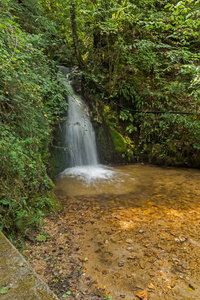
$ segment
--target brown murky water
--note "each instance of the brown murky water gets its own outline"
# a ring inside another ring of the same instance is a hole
[[[99,180],[89,183],[82,180],[68,176],[61,176],[55,180],[57,193],[62,200],[65,208],[65,213],[70,216],[71,220],[76,220],[75,228],[78,235],[78,243],[80,248],[79,256],[84,265],[82,278],[80,282],[80,288],[86,286],[89,291],[99,291],[99,295],[105,295],[103,299],[166,299],[171,300],[200,299],[200,226],[200,171],[191,169],[164,168],[135,164],[136,165],[120,166],[114,168],[115,173],[112,178]],[[80,299],[94,299],[85,297]]]
[[[83,179],[64,175],[57,178],[55,182],[57,193],[72,196],[89,195],[87,196],[104,194],[109,195],[129,195],[128,200],[129,201],[131,196],[133,201],[135,201],[135,197],[146,200],[153,196],[160,194],[167,196],[179,197],[180,193],[184,193],[190,192],[190,197],[194,195],[200,195],[200,170],[188,169],[163,168],[138,164],[132,165],[120,166],[113,168],[114,172],[110,178],[93,180],[85,182]],[[125,203],[128,199],[123,198]]]

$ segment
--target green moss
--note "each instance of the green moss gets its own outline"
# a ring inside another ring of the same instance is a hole
[[[50,201],[51,205],[50,210],[53,211],[59,212],[60,211],[63,209],[62,205],[54,193],[55,192],[48,192],[48,197]]]
[[[63,208],[60,202],[54,193],[54,188],[53,190],[45,192],[44,191],[42,195],[40,194],[39,194],[33,199],[32,200],[32,204],[34,207],[37,206],[37,208],[42,209],[40,210],[44,213],[48,213],[52,211],[57,212],[61,211]]]
[[[61,172],[66,168],[67,168],[68,163],[67,158],[66,137],[65,139],[66,132],[65,123],[63,123],[61,124],[61,128],[58,126],[56,126],[53,135],[54,133],[54,138],[52,147],[50,149],[50,153],[51,153],[49,161],[50,166],[49,173],[48,173],[51,178],[53,178]]]
[[[110,134],[112,138],[114,146],[115,151],[118,153],[122,153],[126,151],[127,147],[127,143],[126,141],[120,133],[116,131],[113,127],[109,127]]]

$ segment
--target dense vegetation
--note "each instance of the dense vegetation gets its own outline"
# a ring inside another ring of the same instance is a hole
[[[85,77],[86,85],[91,90],[91,81],[105,93],[99,95],[100,115],[103,113],[108,125],[113,129],[121,133],[125,137],[128,147],[122,155],[127,160],[145,160],[150,162],[187,165],[200,165],[199,155],[200,143],[199,135],[200,131],[198,112],[200,91],[199,86],[199,58],[200,40],[199,1],[166,1],[145,0],[141,1],[89,1],[70,2],[71,9],[71,23],[74,22],[72,12],[76,13],[76,25],[72,35],[77,55],[77,59]],[[194,115],[176,114],[152,114],[138,113],[123,109],[123,107],[138,111],[167,111],[194,112]],[[59,1],[60,12],[64,11],[62,5],[66,6],[66,2]],[[97,113],[96,117],[98,121],[102,118]],[[54,15],[59,15],[59,8]],[[69,25],[65,24],[66,33]],[[94,88],[95,94],[99,90]],[[69,8],[66,12],[70,13]]]
[[[52,205],[50,190],[54,187],[48,175],[49,161],[49,148],[53,139],[53,130],[61,121],[66,108],[63,88],[57,79],[57,64],[69,66],[78,65],[82,79],[83,92],[93,104],[93,119],[100,128],[103,123],[107,128],[113,141],[116,159],[120,161],[145,161],[175,165],[200,166],[200,126],[199,119],[200,71],[199,63],[200,53],[200,7],[199,0],[168,1],[164,0],[121,0],[117,1],[97,0],[93,1],[43,0],[38,1],[32,0],[0,0],[0,107],[0,120],[1,124],[0,141],[1,169],[0,219],[3,230],[18,229],[23,230],[27,224],[37,224],[44,208]],[[161,113],[163,114],[141,113],[136,111],[169,111],[192,112],[192,115]]]
[[[41,1],[45,14],[53,21],[57,23],[61,34],[67,37],[68,49],[74,49],[79,66],[82,72],[85,96],[94,92],[93,111],[94,119],[99,123],[106,122],[111,134],[116,131],[125,137],[127,144],[124,153],[117,145],[118,159],[123,156],[126,161],[145,160],[150,162],[196,166],[200,165],[199,155],[200,143],[199,134],[200,130],[199,123],[199,97],[200,93],[199,80],[199,57],[200,39],[199,0],[175,1],[158,0],[126,1],[70,1],[56,0],[54,1]],[[195,113],[190,115],[182,114],[154,114],[138,113],[134,111],[171,111],[190,112]]]
[[[50,59],[49,54],[51,47],[52,37],[59,43],[56,39],[57,33],[55,26],[43,16],[39,6],[33,6],[28,1],[26,6],[22,6],[12,1],[1,1],[0,8],[1,19],[0,24],[0,122],[1,129],[0,134],[0,168],[1,172],[0,185],[0,218],[1,228],[8,231],[13,229],[18,230],[24,230],[27,225],[37,225],[44,210],[52,206],[54,202],[52,192],[53,185],[47,174],[47,169],[49,158],[49,145],[53,140],[52,131],[55,123],[60,122],[64,111],[66,111],[66,102],[64,98],[64,92],[62,87],[57,80],[57,70],[54,62]]]

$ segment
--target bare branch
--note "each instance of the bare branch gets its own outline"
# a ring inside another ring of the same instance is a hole
[[[15,49],[17,48],[18,41],[18,37],[17,36],[15,37],[16,39],[14,50],[11,57],[7,63],[4,65],[0,67],[3,68],[5,67],[10,63],[14,56],[16,51]]]

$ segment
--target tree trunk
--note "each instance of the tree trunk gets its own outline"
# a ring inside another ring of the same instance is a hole
[[[83,62],[79,46],[78,39],[77,31],[76,18],[75,9],[75,5],[71,0],[70,5],[70,15],[72,31],[73,41],[76,55],[79,66],[82,71],[83,68]]]

